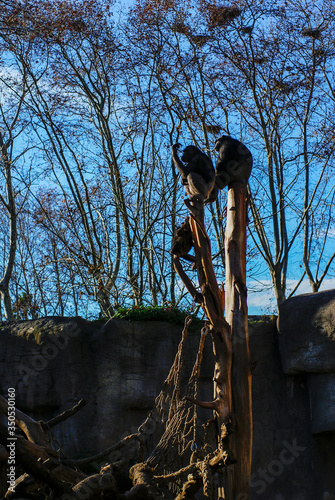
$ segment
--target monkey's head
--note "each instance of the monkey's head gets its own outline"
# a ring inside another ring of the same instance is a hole
[[[232,139],[230,136],[223,135],[225,136],[222,136],[217,139],[216,138],[214,149],[215,151],[219,151],[222,144],[227,143],[233,140]]]
[[[194,157],[201,152],[199,148],[193,145],[189,145],[188,147],[187,145],[183,151],[183,155],[181,156],[181,160],[185,163],[187,163],[191,162]]]

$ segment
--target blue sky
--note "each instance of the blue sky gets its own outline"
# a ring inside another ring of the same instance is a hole
[[[276,303],[271,280],[262,280],[262,285],[256,282],[250,281],[247,282],[248,290],[248,311],[249,315],[272,314],[276,314]],[[306,278],[301,284],[295,295],[310,293],[312,293],[311,286]],[[335,278],[328,278],[330,279],[325,279],[320,288],[320,291],[326,290],[335,289]],[[287,297],[291,288],[292,290],[298,281],[293,280],[288,280],[287,284],[288,288]],[[252,289],[258,288],[257,292]]]

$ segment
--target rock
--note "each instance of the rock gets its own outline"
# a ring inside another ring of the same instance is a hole
[[[46,420],[71,407],[82,398],[89,403],[75,415],[53,428],[53,432],[67,454],[74,458],[85,455],[99,452],[114,444],[127,434],[135,432],[152,407],[173,362],[181,337],[182,327],[163,322],[131,322],[119,320],[111,320],[103,326],[97,322],[89,322],[79,318],[44,318],[37,320],[2,324],[0,348],[0,365],[2,369],[0,379],[0,393],[6,395],[9,387],[14,387],[17,407],[30,414],[37,420]],[[193,365],[200,336],[200,327],[189,329],[184,365],[184,382]],[[200,398],[212,391],[212,342],[208,335],[202,373],[204,382],[201,386]],[[14,360],[14,353],[20,361]]]
[[[39,420],[46,420],[71,407],[83,397],[89,403],[75,415],[52,429],[55,436],[70,457],[77,458],[98,453],[116,442],[125,435],[136,431],[150,410],[174,359],[181,336],[182,327],[162,322],[134,322],[111,320],[104,326],[76,318],[47,318],[42,320],[2,325],[0,348],[0,391],[5,396],[10,386],[15,388],[17,406]],[[335,432],[324,432],[331,421],[321,408],[333,408],[331,382],[333,374],[321,373],[296,374],[296,367],[292,370],[295,375],[283,373],[275,318],[253,317],[249,328],[253,386],[253,414],[254,432],[251,489],[251,500],[323,500],[335,494]],[[303,310],[302,298],[296,297],[300,312],[297,319],[291,310],[294,324],[285,323],[285,332],[280,333],[281,352],[293,357],[295,353],[293,347],[295,341],[301,358],[303,351],[303,336],[314,339],[323,339],[332,347],[332,306],[327,308],[335,297],[331,292],[322,304],[320,316],[316,316],[312,334],[308,329],[313,320],[308,321],[301,332],[304,314],[311,316],[311,303],[315,296],[307,297],[307,312]],[[213,367],[212,340],[207,336],[199,386],[199,400],[210,400],[213,388]],[[185,381],[194,361],[200,335],[200,327],[190,330],[186,347],[183,371]],[[313,423],[313,437],[310,426],[310,398],[312,403],[312,419],[316,419],[317,428]],[[211,411],[203,410],[205,419],[213,417]],[[323,402],[315,400],[318,392],[322,393]],[[125,479],[123,492],[131,488]],[[283,343],[285,338],[291,344],[288,350]],[[319,378],[322,384],[322,391],[317,387]],[[115,470],[112,475],[125,473]]]
[[[307,384],[310,398],[311,414],[311,419],[312,433],[317,434],[335,431],[335,373],[330,374],[309,374],[307,378]]]
[[[280,305],[278,326],[279,334],[279,346],[284,372],[288,374],[295,374],[303,372],[316,373],[335,373],[335,289],[316,293],[296,296],[285,301]]]
[[[310,402],[311,430],[313,437],[313,449],[312,456],[314,472],[323,491],[319,491],[319,496],[322,500],[335,498],[335,479],[334,474],[335,450],[335,290],[297,296],[286,301],[280,306],[278,326],[279,332],[279,345],[284,373],[297,375],[295,379],[307,380],[308,398]]]
[[[300,377],[283,374],[278,345],[276,326],[276,318],[262,318],[252,317],[249,325],[250,347],[252,371],[253,434],[251,489],[251,500],[321,500],[317,493],[316,479],[313,470],[312,445],[312,437],[310,433],[310,423],[308,393],[306,385]]]
[[[95,364],[97,380],[96,403],[99,410],[96,419],[96,425],[97,439],[100,447],[107,447],[115,443],[117,435],[123,436],[130,432],[135,432],[153,406],[155,399],[160,392],[176,355],[183,327],[160,321],[132,322],[110,319],[105,326],[94,335],[93,341],[96,358]],[[190,328],[184,352],[183,374],[182,385],[186,382],[193,366],[200,336],[200,327]],[[213,365],[212,342],[208,335],[204,356],[200,399],[212,391]],[[110,430],[107,437],[105,431],[108,427]]]

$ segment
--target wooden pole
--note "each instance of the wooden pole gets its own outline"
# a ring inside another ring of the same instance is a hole
[[[226,290],[226,319],[231,328],[232,340],[232,386],[233,408],[233,427],[234,431],[231,436],[230,444],[237,462],[230,470],[233,474],[229,479],[233,493],[232,500],[246,500],[250,498],[251,455],[252,449],[252,406],[250,361],[248,327],[246,276],[246,244],[247,198],[246,187],[240,183],[232,183],[229,187],[227,205],[227,221],[225,238]]]
[[[210,402],[193,401],[198,405],[215,411],[218,425],[218,448],[232,450],[232,460],[236,460],[236,464],[225,468],[217,497],[223,500],[248,500],[250,495],[251,454],[252,438],[251,383],[248,329],[246,280],[246,235],[247,199],[246,187],[241,183],[231,183],[228,193],[227,220],[225,243],[226,269],[226,292],[218,286],[212,262],[210,241],[204,226],[204,210],[196,211],[188,206],[191,214],[190,223],[195,253],[195,262],[201,293],[197,292],[191,281],[185,274],[179,261],[175,263],[175,267],[189,292],[202,306],[210,324],[215,361],[214,374],[214,400]],[[226,303],[226,318],[223,316]]]
[[[198,218],[191,218],[190,222],[193,235],[197,273],[203,299],[203,308],[210,323],[210,329],[213,341],[213,347],[215,360],[214,375],[214,402],[205,404],[198,403],[204,407],[211,408],[217,413],[219,426],[218,431],[221,436],[222,425],[227,425],[231,418],[232,410],[231,367],[232,352],[231,345],[231,335],[230,328],[224,317],[224,305],[223,292],[219,287],[216,278],[212,262],[210,241],[202,222],[203,216],[200,223]],[[222,431],[226,435],[226,430]]]

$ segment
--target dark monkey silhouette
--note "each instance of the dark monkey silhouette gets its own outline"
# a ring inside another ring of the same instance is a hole
[[[178,150],[181,144],[174,144],[172,147],[172,158],[175,165],[181,175],[181,181],[190,199],[184,201],[189,206],[191,206],[199,210],[205,201],[206,203],[215,183],[215,171],[211,159],[197,147],[192,145],[186,146],[181,157],[178,156]]]
[[[186,217],[184,222],[181,226],[177,228],[173,241],[172,246],[170,253],[176,257],[184,258],[190,262],[195,262],[195,258],[193,255],[189,255],[189,251],[193,248],[193,241],[191,228],[189,222],[189,217]]]
[[[187,260],[193,263],[192,269],[196,270],[196,258],[188,253],[193,246],[193,240],[191,227],[189,222],[190,218],[186,216],[184,223],[176,231],[173,241],[171,250],[174,260],[174,266],[177,272],[183,281],[187,289],[194,299],[195,303],[202,304],[204,299],[201,293],[197,291],[192,282],[184,271],[179,259],[182,258]]]
[[[207,203],[213,203],[217,198],[219,190],[220,190],[234,182],[238,182],[247,185],[250,176],[253,163],[253,158],[251,153],[245,145],[236,139],[229,136],[222,136],[216,140],[214,148],[219,154],[216,164],[215,171],[215,184],[212,191],[208,197]]]
[[[244,144],[237,140],[229,136],[222,136],[216,140],[214,148],[219,154],[216,165],[215,183],[219,189],[222,189],[233,182],[239,182],[245,184],[246,186],[251,172],[253,161],[252,154]]]
[[[216,164],[215,170],[209,157],[194,145],[186,146],[180,159],[178,155],[179,144],[172,145],[172,158],[174,163],[181,175],[181,181],[190,199],[184,202],[198,209],[205,203],[213,203],[216,199],[220,190],[234,182],[238,182],[247,185],[251,172],[253,161],[252,155],[248,148],[241,142],[229,136],[222,136],[215,141],[214,148],[219,154]]]

